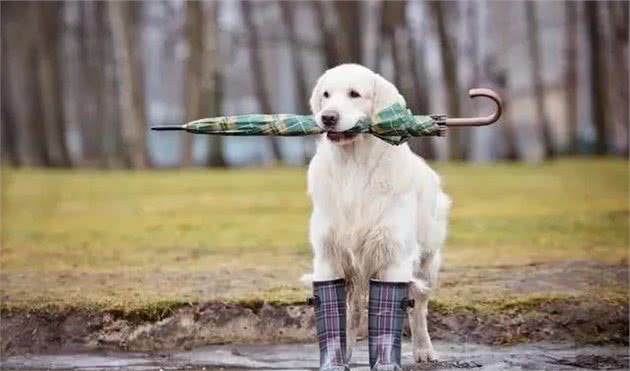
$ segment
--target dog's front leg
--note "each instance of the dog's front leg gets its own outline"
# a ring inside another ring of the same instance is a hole
[[[343,271],[339,265],[339,244],[333,229],[329,222],[329,218],[325,218],[321,210],[315,207],[311,218],[310,231],[309,235],[313,250],[313,296],[312,300],[315,310],[316,325],[320,351],[320,371],[348,371],[349,355],[346,332],[347,324],[347,286]]]
[[[419,255],[415,227],[415,213],[412,207],[413,194],[406,198],[397,200],[389,205],[383,218],[384,223],[379,228],[373,228],[367,236],[364,248],[365,255],[363,260],[373,262],[376,275],[370,275],[368,314],[368,335],[370,366],[372,370],[402,370],[401,355],[402,327],[407,314],[407,309],[409,305],[409,288],[413,278],[413,268]]]
[[[336,266],[335,257],[337,249],[335,238],[332,226],[329,219],[318,207],[314,207],[310,222],[309,238],[313,251],[313,281],[322,281],[343,278],[343,272]]]

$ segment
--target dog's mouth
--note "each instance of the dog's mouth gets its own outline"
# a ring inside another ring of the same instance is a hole
[[[331,131],[326,133],[327,138],[331,141],[337,143],[348,143],[355,139],[356,138],[358,134],[356,133],[334,132]]]

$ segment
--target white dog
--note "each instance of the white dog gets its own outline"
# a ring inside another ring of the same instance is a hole
[[[308,170],[308,191],[314,203],[310,226],[310,240],[314,254],[312,275],[306,275],[303,280],[323,281],[343,277],[346,281],[349,298],[349,349],[355,340],[357,329],[363,321],[360,308],[364,305],[369,279],[412,282],[410,295],[417,302],[410,315],[414,356],[417,362],[436,360],[436,356],[427,329],[427,305],[430,292],[435,285],[440,264],[440,249],[445,241],[450,200],[442,191],[438,175],[419,157],[412,153],[407,144],[397,146],[391,145],[371,135],[350,135],[341,133],[355,125],[360,118],[368,117],[395,103],[406,104],[396,87],[381,76],[362,66],[354,64],[343,64],[327,71],[320,77],[313,91],[309,104],[318,125],[329,132],[322,136]]]

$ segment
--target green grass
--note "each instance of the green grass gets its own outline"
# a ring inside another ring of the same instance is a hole
[[[305,189],[305,170],[300,168],[228,170],[99,171],[17,170],[4,168],[2,174],[2,244],[0,248],[0,293],[5,304],[44,305],[55,303],[115,306],[130,306],[218,299],[289,302],[303,298],[304,291],[297,288],[297,278],[309,269],[310,261],[307,233],[310,204]],[[593,260],[614,264],[628,264],[628,162],[614,159],[584,160],[575,159],[536,165],[485,165],[437,164],[436,168],[443,175],[446,189],[454,200],[448,245],[445,250],[446,268],[528,266],[533,263],[575,260]],[[440,296],[450,294],[446,288]]]

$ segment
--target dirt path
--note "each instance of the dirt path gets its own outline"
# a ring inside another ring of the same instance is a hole
[[[507,345],[530,342],[561,342],[587,344],[628,344],[628,266],[588,262],[563,262],[522,266],[446,268],[442,275],[441,288],[430,305],[429,329],[434,339],[458,343],[472,343],[494,345]],[[313,310],[302,302],[287,304],[272,304],[260,301],[227,303],[210,301],[195,303],[182,302],[165,308],[163,312],[127,312],[86,307],[48,308],[37,310],[5,310],[0,321],[0,350],[3,355],[103,350],[116,351],[171,351],[192,349],[213,344],[305,343],[315,340]]]
[[[216,346],[183,352],[165,353],[88,353],[36,356],[19,356],[9,357],[0,363],[0,369],[15,369],[80,370],[84,371],[101,369],[142,371],[159,369],[166,370],[310,370],[318,368],[318,352],[316,343],[307,345],[259,346]],[[537,343],[505,347],[496,347],[471,344],[461,344],[437,342],[436,347],[441,356],[441,361],[433,364],[414,365],[409,344],[403,344],[403,365],[406,370],[459,370],[463,369],[492,370],[520,369],[527,370],[574,370],[581,369],[618,370],[627,369],[629,365],[627,352],[627,348],[619,346],[591,347],[579,347],[569,344],[555,344]],[[368,370],[367,343],[360,343],[353,353],[352,370]]]

